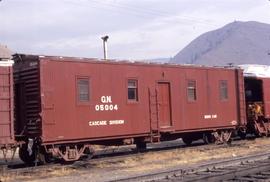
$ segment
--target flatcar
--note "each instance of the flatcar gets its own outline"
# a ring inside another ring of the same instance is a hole
[[[15,129],[16,141],[25,142],[20,148],[19,156],[24,162],[30,163],[38,159],[45,162],[53,157],[69,161],[78,160],[83,154],[92,154],[92,144],[112,145],[125,144],[136,144],[138,148],[145,148],[147,143],[182,138],[186,144],[191,144],[195,140],[202,139],[206,142],[229,142],[233,132],[238,129],[244,131],[247,123],[246,114],[244,79],[242,69],[236,68],[218,68],[198,66],[142,63],[138,62],[133,63],[122,61],[108,61],[92,59],[15,54],[14,58],[15,108]]]
[[[13,110],[13,76],[12,61],[0,61],[0,151],[1,149],[4,155],[4,158],[6,158],[7,150],[9,149],[13,149],[16,147],[15,143],[14,128],[13,115],[14,117]]]

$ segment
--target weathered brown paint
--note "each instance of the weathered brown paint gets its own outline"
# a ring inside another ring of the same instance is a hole
[[[270,90],[269,92],[270,86],[270,78],[264,78],[263,81],[263,89],[264,109],[265,116],[266,118],[270,118]]]
[[[157,85],[158,93],[158,110],[160,126],[161,131],[163,128],[167,128],[172,126],[171,115],[171,106],[170,89],[170,83],[166,82],[158,82],[158,87]]]
[[[236,69],[235,72],[236,86],[235,84],[236,92],[236,101],[238,117],[238,121],[239,129],[244,129],[246,127],[247,121],[246,110],[245,91],[244,78],[243,71],[238,69]]]
[[[162,129],[155,126],[171,126],[169,129],[161,132],[179,133],[192,131],[213,130],[223,128],[235,128],[237,123],[242,123],[239,111],[239,105],[244,105],[244,100],[239,100],[237,96],[238,88],[237,72],[233,69],[199,67],[135,63],[115,62],[111,61],[103,62],[91,59],[64,58],[52,57],[40,57],[36,56],[30,59],[26,57],[20,66],[15,66],[17,72],[30,67],[33,60],[39,62],[31,65],[38,65],[40,86],[40,115],[42,119],[42,128],[41,137],[44,143],[55,143],[81,141],[89,141],[140,136],[150,136],[151,129]],[[90,88],[90,101],[83,103],[78,102],[76,80],[77,77],[85,77],[89,78]],[[127,99],[127,78],[134,78],[138,80],[138,102],[129,102]],[[162,113],[155,113],[161,118],[156,121],[149,115],[155,115],[154,106],[150,112],[151,104],[150,95],[155,95],[159,97],[161,92],[164,99],[159,98],[157,103],[161,101],[161,107]],[[187,80],[196,80],[197,100],[192,102],[187,100]],[[219,80],[228,80],[228,99],[224,101],[219,100]],[[117,109],[106,111],[96,111],[96,108],[101,108],[101,105],[117,105]],[[112,103],[102,103],[101,96],[110,96]],[[106,125],[90,126],[89,122],[96,122],[106,121]],[[124,124],[119,124],[109,125],[108,121],[124,120]]]
[[[12,144],[14,143],[13,119],[13,79],[12,74],[13,76],[11,64],[10,66],[1,66],[0,64],[0,146]]]

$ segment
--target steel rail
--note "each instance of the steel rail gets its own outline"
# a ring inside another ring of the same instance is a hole
[[[118,182],[133,181],[206,181],[225,180],[226,178],[230,179],[230,178],[235,176],[239,176],[253,172],[259,172],[266,169],[270,169],[270,161],[269,156],[270,158],[270,152],[264,152],[266,153],[255,154],[242,157],[238,157],[233,159],[227,159],[215,162],[210,162],[190,167],[182,167],[165,170],[160,171],[141,175],[137,175],[119,179],[113,180]],[[265,163],[258,163],[254,166],[251,165],[251,162],[259,161],[260,162],[265,160],[269,161],[269,162]],[[242,168],[237,171],[235,167],[238,167],[242,165],[248,168]]]

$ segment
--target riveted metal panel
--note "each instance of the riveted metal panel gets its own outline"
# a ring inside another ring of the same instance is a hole
[[[266,118],[270,118],[270,91],[269,93],[270,85],[270,78],[264,78],[263,81],[263,89],[264,105],[264,113]]]
[[[4,62],[0,62],[0,147],[2,145],[13,144],[14,142],[13,120],[13,80],[12,73],[13,75],[12,65],[8,64],[1,64]]]

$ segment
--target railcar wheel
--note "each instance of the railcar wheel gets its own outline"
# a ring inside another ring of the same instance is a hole
[[[145,142],[137,142],[136,145],[136,147],[138,151],[142,151],[146,150],[147,147]]]
[[[186,137],[182,137],[182,141],[186,144],[184,145],[189,145],[187,146],[192,145],[190,144],[194,141],[190,138]]]
[[[92,158],[93,158],[95,151],[92,147],[86,147],[85,151],[84,149],[84,155],[85,153],[86,157],[85,159],[90,160]]]
[[[203,140],[205,143],[206,144],[211,144],[215,142],[215,137],[210,133],[206,133],[204,134],[203,135]]]
[[[27,145],[25,144],[23,144],[22,147],[19,148],[19,156],[21,160],[25,163],[31,165],[29,164],[33,164],[36,160],[36,152],[37,151],[33,150],[31,155],[29,155],[29,152],[27,150]]]
[[[46,152],[45,148],[43,147],[41,148],[40,149],[38,153],[38,161],[42,164],[46,164],[52,162],[53,158],[51,154]]]
[[[50,154],[39,153],[38,156],[39,154],[38,159],[41,164],[47,164],[51,162],[52,160],[52,158],[48,155]]]
[[[238,131],[238,136],[242,139],[246,139],[246,132],[240,131]]]

